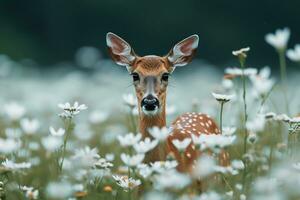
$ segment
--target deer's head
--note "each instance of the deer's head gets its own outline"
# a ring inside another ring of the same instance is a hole
[[[193,35],[183,40],[176,44],[166,56],[156,56],[152,55],[144,56],[138,56],[127,42],[120,37],[112,33],[107,33],[106,39],[110,54],[113,60],[118,64],[122,66],[125,66],[132,77],[136,92],[141,113],[147,116],[154,116],[161,112],[165,107],[166,90],[167,88],[169,75],[173,72],[176,67],[183,66],[190,62],[195,54],[198,44],[198,35]]]

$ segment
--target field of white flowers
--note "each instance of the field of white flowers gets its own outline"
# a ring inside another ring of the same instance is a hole
[[[89,47],[84,47],[77,52],[75,65],[82,67],[75,70],[70,63],[63,63],[53,69],[37,69],[34,62],[30,60],[16,62],[4,55],[0,55],[0,104],[0,200],[37,199],[64,199],[71,200],[80,199],[93,200],[99,199],[192,200],[250,199],[255,200],[263,200],[300,199],[300,158],[298,154],[300,123],[300,73],[296,67],[300,62],[300,44],[290,50],[287,45],[290,34],[289,29],[282,29],[265,36],[266,42],[278,52],[278,70],[281,76],[276,77],[269,67],[255,67],[247,65],[247,59],[251,59],[251,49],[245,48],[231,53],[236,60],[236,66],[230,66],[223,71],[204,62],[196,60],[180,72],[180,68],[172,75],[168,89],[167,110],[167,125],[180,114],[186,112],[200,112],[210,114],[222,128],[222,135],[210,137],[194,138],[192,142],[205,153],[199,158],[193,171],[189,173],[181,173],[176,170],[177,162],[171,159],[149,163],[143,163],[144,155],[164,140],[158,136],[168,134],[168,127],[162,129],[154,128],[150,131],[154,138],[143,140],[137,130],[138,114],[134,92],[130,77],[121,69],[108,60],[101,59],[96,49]],[[219,165],[214,156],[219,153],[222,148],[230,153],[230,165],[225,167]],[[197,184],[200,180],[202,187]]]

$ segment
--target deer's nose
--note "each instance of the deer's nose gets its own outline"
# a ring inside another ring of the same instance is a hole
[[[141,103],[141,106],[148,111],[152,111],[158,108],[159,104],[159,102],[157,98],[152,95],[149,95],[144,98],[143,99]]]

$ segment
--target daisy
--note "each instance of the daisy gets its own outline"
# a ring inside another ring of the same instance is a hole
[[[64,135],[65,133],[65,129],[61,128],[60,128],[56,130],[51,126],[50,125],[49,130],[51,135],[54,136],[58,136],[59,137]]]
[[[222,94],[212,93],[212,94],[217,101],[222,102],[227,102],[231,100],[234,96],[235,95],[228,95]]]
[[[25,162],[20,163],[16,163],[10,160],[7,159],[1,163],[1,165],[8,169],[12,170],[25,169],[31,168],[31,163]]]
[[[201,134],[197,137],[198,136],[194,136],[194,143],[200,146],[201,148],[201,150],[210,149],[215,151],[219,151],[220,148],[223,148],[230,145],[235,141],[236,137],[235,135],[231,136],[227,136],[216,134],[209,134],[211,135],[205,134]]]
[[[259,74],[250,76],[249,78],[253,85],[253,88],[254,96],[263,97],[268,94],[273,87],[275,83],[275,82],[273,79],[269,78],[270,74],[270,69],[269,67],[265,67],[260,70]]]
[[[118,139],[121,146],[123,147],[127,147],[132,146],[138,142],[139,142],[142,137],[143,136],[139,133],[135,135],[133,133],[129,133],[123,136],[124,135],[118,135],[117,138]]]
[[[141,163],[142,163],[143,160],[145,156],[144,154],[138,154],[131,156],[127,154],[123,153],[121,155],[121,159],[124,163],[126,165],[130,167],[133,167],[139,165]]]
[[[126,191],[131,190],[133,189],[141,184],[141,181],[138,179],[129,178],[126,176],[113,175],[111,176],[115,179],[116,183]]]
[[[265,36],[265,38],[266,42],[278,50],[282,50],[286,48],[290,35],[290,31],[289,28],[286,28],[282,29],[277,29],[275,33],[274,34],[270,33]]]
[[[245,58],[247,57],[247,54],[246,54],[249,50],[250,52],[250,47],[245,47],[247,48],[243,48],[235,51],[232,51],[232,54],[235,56]]]
[[[114,165],[110,162],[108,162],[105,158],[100,158],[96,163],[95,161],[95,166],[98,168],[104,168],[105,169],[114,167],[112,166]]]
[[[225,136],[229,136],[233,135],[236,131],[237,130],[236,127],[223,127],[222,134]]]
[[[245,166],[243,161],[241,160],[233,160],[231,163],[232,167],[235,169],[240,170],[244,169]]]
[[[21,191],[22,189],[25,193],[25,195],[28,199],[33,200],[39,199],[38,198],[39,192],[38,190],[34,190],[34,189],[33,187],[21,186]]]
[[[86,108],[88,107],[84,104],[78,105],[80,104],[76,101],[73,105],[73,106],[69,103],[68,102],[64,104],[58,104],[58,107],[62,109],[64,109],[62,110],[65,111],[58,116],[69,118],[71,118],[80,113],[80,111],[88,109]]]
[[[100,158],[99,153],[98,155],[98,150],[95,148],[91,149],[90,147],[86,146],[87,147],[77,150],[75,150],[75,153],[72,158],[76,163],[84,167],[93,167],[97,162]]]
[[[234,77],[237,76],[244,76],[242,75],[247,76],[256,75],[257,73],[257,69],[253,68],[245,68],[244,70],[240,68],[235,67],[233,68],[227,68],[225,69],[225,73]]]
[[[190,138],[185,138],[185,139],[181,141],[177,139],[172,140],[172,144],[181,152],[185,150],[190,144],[192,141],[192,139]]]
[[[215,172],[214,168],[216,165],[216,161],[212,158],[214,157],[203,155],[205,156],[201,156],[197,161],[195,165],[195,169],[194,167],[192,173],[195,177],[202,179],[206,177],[207,177]]]
[[[144,178],[148,178],[152,173],[153,171],[151,167],[150,168],[147,164],[141,163],[143,164],[139,164],[137,167],[137,170],[140,175]]]
[[[180,173],[175,170],[169,170],[162,174],[156,175],[154,178],[154,187],[159,190],[169,189],[173,189],[178,190],[182,189],[189,185],[191,182],[191,180],[187,174]]]
[[[160,128],[156,126],[154,127],[153,127],[148,130],[151,135],[151,136],[160,141],[165,141],[166,137],[167,138],[171,131],[171,128],[164,127]]]
[[[37,119],[33,119],[31,120],[27,118],[23,119],[20,122],[21,127],[25,133],[29,134],[33,134],[37,132],[40,127],[40,124],[38,120]]]
[[[151,150],[157,146],[158,144],[158,140],[152,140],[151,142],[150,138],[146,137],[144,140],[137,143],[133,146],[136,152],[139,153],[145,154],[147,152]]]
[[[296,44],[294,48],[295,49],[290,49],[286,52],[288,53],[286,54],[289,59],[295,62],[300,62],[300,44]]]

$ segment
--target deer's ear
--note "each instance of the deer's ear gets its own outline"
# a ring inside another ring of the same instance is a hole
[[[113,33],[109,32],[106,36],[106,41],[109,51],[110,54],[112,58],[117,64],[128,67],[132,64],[136,57],[136,56],[133,50],[129,44],[124,40],[120,37]]]
[[[198,46],[199,37],[195,34],[181,41],[174,46],[167,56],[168,60],[171,62],[174,67],[181,66],[183,66],[189,63],[192,59],[196,52],[196,50]]]

